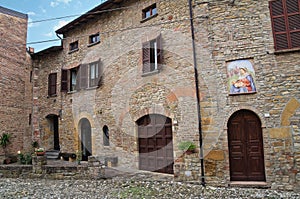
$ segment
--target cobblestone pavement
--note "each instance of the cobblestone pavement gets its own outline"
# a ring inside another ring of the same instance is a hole
[[[168,181],[160,181],[149,179],[147,175],[133,175],[135,176],[117,177],[112,179],[102,180],[47,180],[43,179],[39,180],[35,179],[18,179],[0,178],[0,198],[19,198],[26,199],[32,198],[36,199],[41,198],[53,198],[57,199],[62,198],[94,198],[108,199],[111,198],[146,198],[144,199],[153,198],[224,198],[300,198],[300,193],[279,191],[267,189],[231,188],[218,188],[207,186],[209,187],[204,188],[200,185]]]

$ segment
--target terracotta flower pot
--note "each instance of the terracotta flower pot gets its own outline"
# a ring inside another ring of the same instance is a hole
[[[45,153],[46,152],[35,152],[37,156],[43,156]]]

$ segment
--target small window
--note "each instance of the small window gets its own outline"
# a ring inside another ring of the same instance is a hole
[[[107,126],[105,125],[103,128],[103,145],[105,146],[109,146],[110,145],[109,140],[109,130]]]
[[[97,34],[91,35],[89,37],[89,44],[95,44],[100,42],[100,35],[98,32]]]
[[[73,51],[78,50],[78,41],[77,41],[70,43],[69,50],[69,51]]]
[[[56,96],[56,87],[57,77],[57,73],[53,73],[49,75],[48,80],[48,96]]]
[[[153,16],[157,15],[157,11],[156,4],[154,4],[148,7],[143,10],[143,19],[147,19]]]
[[[152,72],[157,71],[161,69],[162,59],[161,37],[162,36],[158,36],[156,39],[143,43],[143,74]]]
[[[274,0],[270,2],[270,11],[272,22],[273,34],[274,40],[275,50],[284,50],[289,49],[300,48],[300,0]]]

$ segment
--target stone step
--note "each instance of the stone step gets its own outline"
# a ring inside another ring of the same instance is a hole
[[[45,154],[47,158],[48,159],[58,159],[59,157],[60,151],[56,150],[48,150],[48,152],[47,150]]]

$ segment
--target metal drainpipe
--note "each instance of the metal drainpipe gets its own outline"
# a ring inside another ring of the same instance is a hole
[[[195,37],[194,32],[193,15],[192,4],[192,0],[188,0],[189,4],[190,19],[191,33],[192,38],[193,54],[194,70],[195,80],[196,94],[197,104],[198,122],[199,141],[200,149],[200,153],[201,171],[201,185],[205,187],[205,182],[204,167],[203,148],[202,126],[201,122],[200,105],[199,87],[198,83],[199,83],[198,75],[197,62],[196,56]]]

